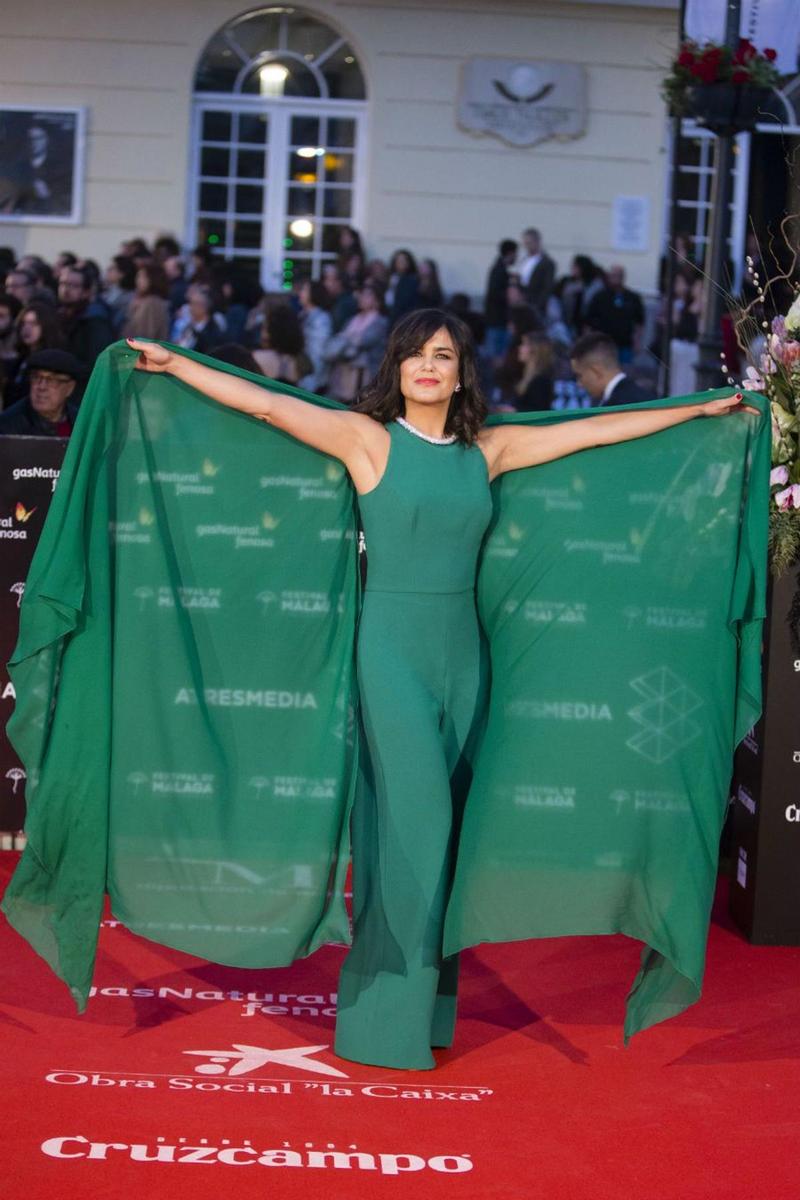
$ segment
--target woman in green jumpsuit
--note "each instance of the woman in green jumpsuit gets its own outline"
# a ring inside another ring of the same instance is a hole
[[[368,558],[367,580],[358,632],[357,675],[370,780],[355,804],[353,831],[355,903],[354,945],[340,976],[335,1049],[340,1055],[384,1066],[433,1067],[430,1047],[450,1045],[455,1018],[456,958],[440,972],[441,935],[448,894],[454,809],[464,797],[464,771],[486,697],[488,680],[475,604],[475,581],[478,550],[492,511],[486,461],[477,446],[431,444],[397,422],[389,423],[390,455],[381,483],[359,501]]]
[[[259,418],[343,462],[358,493],[368,561],[367,581],[358,630],[357,668],[365,760],[353,814],[354,938],[341,973],[335,1049],[344,1058],[380,1066],[422,1069],[436,1065],[430,1047],[450,1045],[455,1021],[457,959],[442,960],[442,933],[460,817],[488,685],[488,667],[474,602],[478,551],[492,513],[490,482],[505,471],[536,465],[585,448],[644,436],[697,416],[724,414],[741,403],[738,395],[674,408],[611,412],[546,426],[482,425],[487,411],[480,393],[469,330],[451,315],[432,309],[409,314],[393,330],[384,363],[355,411],[318,407],[296,397],[276,393],[174,353],[155,343],[131,341],[143,370],[168,371],[219,402]]]

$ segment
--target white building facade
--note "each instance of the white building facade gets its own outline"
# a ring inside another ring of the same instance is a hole
[[[309,0],[301,6],[246,4],[246,0],[175,0],[171,3],[76,0],[67,6],[51,0],[10,0],[0,11],[0,110],[79,109],[86,135],[76,219],[67,224],[5,214],[0,243],[51,259],[66,248],[104,263],[126,237],[172,232],[188,247],[207,239],[221,256],[247,264],[269,290],[279,290],[335,253],[342,224],[360,229],[370,258],[404,247],[438,262],[445,289],[479,294],[499,240],[534,225],[563,273],[575,252],[626,265],[631,285],[652,292],[662,248],[667,142],[660,80],[677,40],[678,0],[636,4],[562,0],[410,0]],[[492,98],[474,94],[477,70]]]

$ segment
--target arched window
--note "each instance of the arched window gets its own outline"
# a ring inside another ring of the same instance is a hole
[[[336,257],[341,227],[360,224],[359,162],[366,105],[364,76],[347,37],[304,9],[271,5],[233,19],[212,37],[201,56],[195,78],[190,237],[211,245],[217,255],[248,269],[268,290],[289,289],[299,275],[318,276],[322,262]]]

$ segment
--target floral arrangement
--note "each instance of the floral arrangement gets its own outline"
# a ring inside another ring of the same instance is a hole
[[[772,88],[780,81],[780,74],[776,66],[777,52],[769,47],[760,52],[749,39],[741,38],[736,47],[709,42],[702,44],[689,40],[683,42],[677,56],[672,62],[669,73],[662,82],[662,94],[673,116],[682,116],[691,113],[690,90],[702,84],[724,83],[762,88]]]
[[[767,306],[765,288],[752,259],[747,257],[747,271],[756,292],[755,300],[735,314],[738,341],[750,360],[742,386],[747,389],[764,393],[770,403],[772,435],[770,488],[771,492],[769,537],[769,549],[772,574],[777,577],[800,560],[800,288],[795,287],[795,298],[785,315],[777,315],[770,321],[763,315]]]

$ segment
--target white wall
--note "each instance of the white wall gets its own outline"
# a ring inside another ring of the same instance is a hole
[[[659,251],[664,168],[664,113],[658,93],[659,75],[675,44],[677,17],[671,0],[660,6],[604,3],[426,0],[311,0],[303,6],[329,19],[351,37],[367,77],[370,104],[366,234],[369,252],[384,255],[401,244],[440,261],[446,288],[480,292],[497,241],[533,224],[541,228],[548,248],[564,270],[573,252],[587,252],[605,263],[623,260],[635,287],[653,288]],[[117,0],[7,0],[0,10],[0,102],[38,105],[83,104],[90,110],[84,226],[0,225],[0,243],[49,257],[66,247],[105,261],[125,235],[184,230],[192,76],[203,45],[216,29],[249,5],[225,0],[141,0],[135,5]],[[583,63],[587,69],[589,114],[586,136],[520,150],[461,130],[455,120],[460,65],[474,54]],[[650,250],[622,256],[611,248],[611,203],[619,192],[648,195],[651,202]]]

